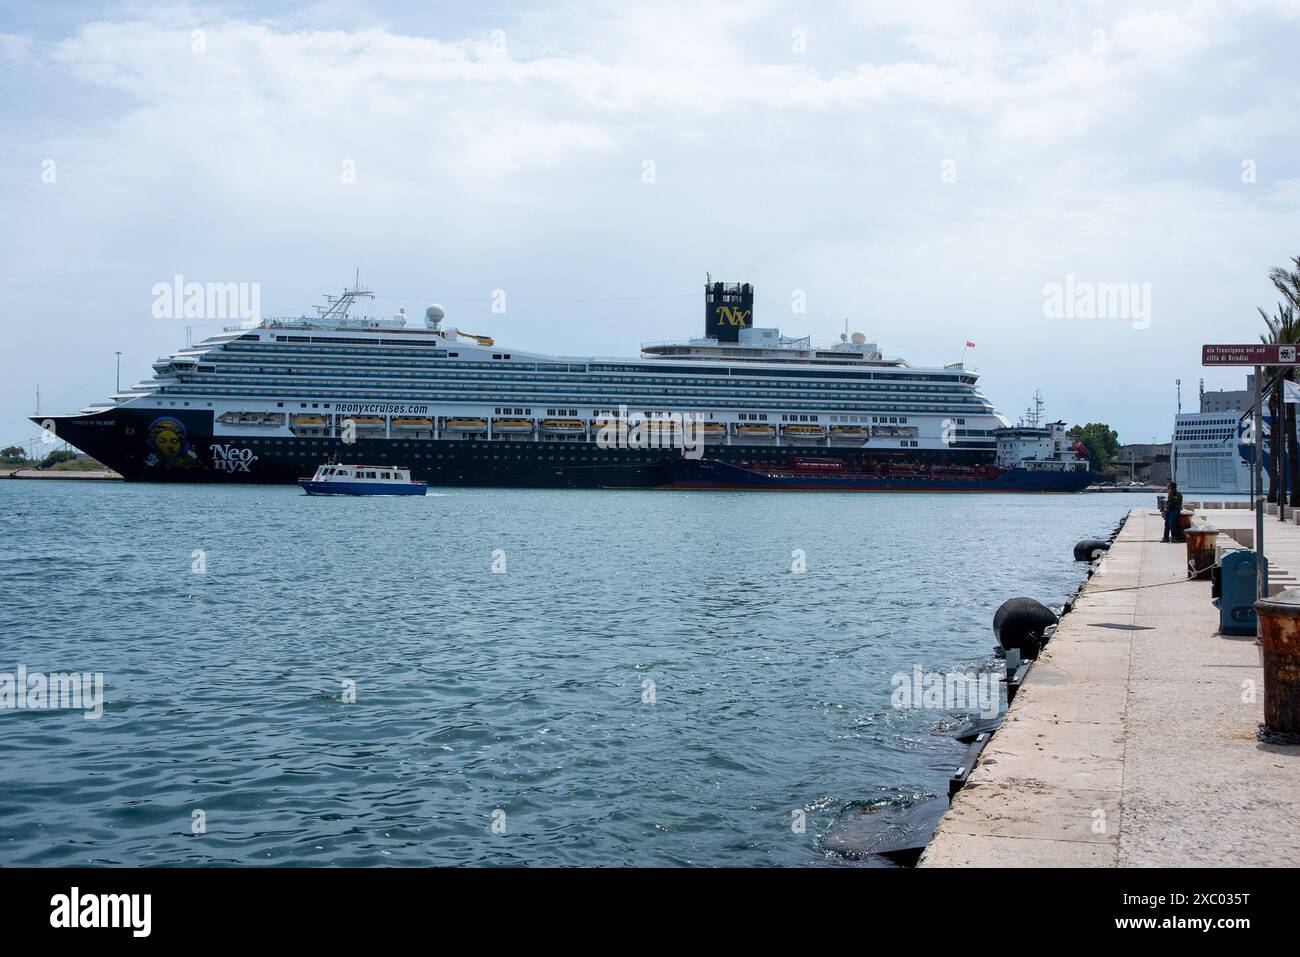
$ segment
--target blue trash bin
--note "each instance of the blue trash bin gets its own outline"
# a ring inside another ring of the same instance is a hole
[[[1214,568],[1212,576],[1212,589],[1213,603],[1220,611],[1220,633],[1235,635],[1255,635],[1257,628],[1257,619],[1254,604],[1257,599],[1256,552],[1248,549],[1238,549],[1224,553],[1219,565]]]

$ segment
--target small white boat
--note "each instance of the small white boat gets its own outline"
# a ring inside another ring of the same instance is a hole
[[[390,466],[351,465],[327,463],[319,466],[313,477],[300,479],[299,484],[310,495],[426,495],[427,485],[424,481],[411,481],[409,469]]]

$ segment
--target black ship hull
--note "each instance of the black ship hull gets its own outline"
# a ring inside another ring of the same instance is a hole
[[[212,411],[117,409],[80,415],[33,418],[37,424],[51,423],[55,435],[118,472],[128,481],[293,484],[327,460],[409,468],[412,477],[433,487],[466,486],[545,488],[657,488],[672,481],[665,464],[681,455],[674,449],[601,449],[595,443],[506,439],[454,439],[360,438],[351,443],[325,436],[214,435]],[[870,450],[836,447],[779,447],[772,445],[725,445],[708,443],[706,453],[710,459],[744,467],[780,466],[792,457],[837,460],[852,470],[882,462],[955,465],[988,465],[994,454],[986,449],[920,450]]]

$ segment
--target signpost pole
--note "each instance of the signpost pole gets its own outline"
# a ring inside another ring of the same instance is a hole
[[[1268,598],[1268,581],[1264,547],[1264,530],[1265,492],[1263,486],[1263,453],[1264,441],[1262,403],[1264,370],[1269,367],[1300,367],[1300,348],[1293,344],[1267,343],[1243,344],[1203,344],[1202,349],[1202,366],[1253,366],[1255,379],[1254,392],[1252,452],[1252,497],[1255,510],[1255,538],[1257,593],[1259,598]],[[1274,439],[1270,450],[1281,468],[1282,436],[1284,425],[1274,422]],[[1280,476],[1278,485],[1279,520],[1285,520],[1283,482]],[[1300,450],[1292,450],[1293,456]]]
[[[1264,367],[1256,365],[1254,376],[1254,421],[1253,450],[1255,483],[1255,536],[1257,596],[1262,599],[1268,597],[1268,589],[1266,565],[1264,559],[1264,507],[1265,495],[1262,483],[1262,462],[1263,440],[1262,405],[1262,379]]]

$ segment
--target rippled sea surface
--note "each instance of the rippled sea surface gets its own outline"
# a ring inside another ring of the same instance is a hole
[[[1003,599],[1024,594],[1058,607],[1085,578],[1070,549],[1079,538],[1108,535],[1129,507],[1152,504],[1150,495],[1039,496],[450,490],[421,499],[312,498],[295,489],[0,481],[0,575],[6,597],[0,672],[103,672],[106,703],[98,721],[74,711],[0,710],[0,864],[553,865],[849,865],[822,847],[836,821],[863,802],[945,792],[962,747],[945,733],[955,715],[891,708],[892,674],[992,665],[992,614]]]

